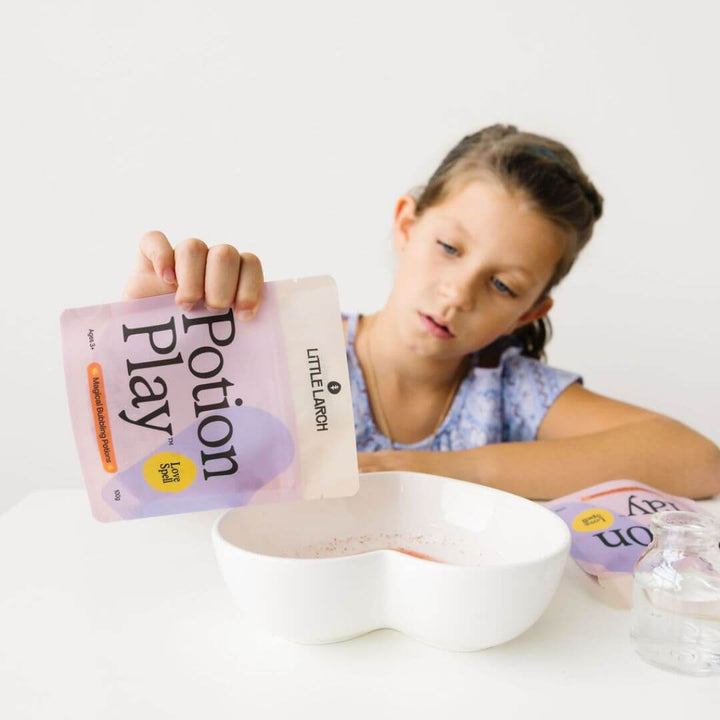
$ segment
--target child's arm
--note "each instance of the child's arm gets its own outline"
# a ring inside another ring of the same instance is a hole
[[[671,493],[692,498],[708,497],[720,493],[720,450],[711,441],[681,423],[664,416],[592,393],[578,384],[573,384],[562,393],[548,411],[539,428],[536,441],[493,444],[468,450],[443,452],[389,451],[360,454],[360,471],[400,469],[450,476],[512,492],[533,499],[552,499],[600,482],[613,479],[632,479]]]

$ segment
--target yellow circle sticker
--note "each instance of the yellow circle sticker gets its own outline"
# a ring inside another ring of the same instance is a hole
[[[584,532],[602,530],[606,529],[614,523],[614,514],[608,510],[600,508],[594,508],[582,512],[573,519],[572,529],[578,532]]]
[[[188,488],[195,481],[197,474],[197,468],[194,462],[186,456],[173,452],[160,452],[150,457],[143,465],[143,474],[148,484],[155,489],[161,492],[176,493]]]

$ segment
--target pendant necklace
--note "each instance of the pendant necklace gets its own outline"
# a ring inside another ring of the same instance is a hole
[[[366,352],[369,372],[368,376],[376,402],[380,424],[382,425],[381,432],[387,436],[393,449],[395,442],[383,405],[378,388],[377,380],[375,372],[370,336],[370,332],[374,327],[377,318],[375,317],[369,327],[366,328],[365,335]],[[465,373],[465,369],[467,361],[467,357],[462,361],[458,370],[458,374],[453,383],[448,394],[431,435],[435,435],[443,423]]]

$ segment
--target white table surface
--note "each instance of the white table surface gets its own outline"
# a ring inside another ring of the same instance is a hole
[[[132,719],[349,718],[545,718],[672,718],[717,717],[720,712],[720,676],[694,679],[650,667],[635,655],[628,640],[629,612],[605,605],[591,582],[570,559],[558,592],[544,616],[523,635],[501,646],[474,653],[455,653],[434,649],[392,630],[382,630],[342,643],[308,647],[258,635],[233,602],[216,565],[209,532],[222,510],[106,524],[93,520],[84,489],[36,491],[0,516],[0,717],[4,720],[49,719],[95,720]],[[706,504],[720,515],[720,498]]]

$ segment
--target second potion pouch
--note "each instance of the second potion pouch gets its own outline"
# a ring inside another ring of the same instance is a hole
[[[74,434],[93,514],[101,522],[245,505],[354,495],[359,485],[352,402],[337,290],[330,276],[264,283],[261,305],[252,322],[238,322],[233,311],[183,310],[175,304],[173,294],[66,310],[61,317],[66,384]]]
[[[688,498],[671,495],[645,484],[629,480],[614,480],[598,484],[546,503],[547,507],[559,515],[568,526],[572,537],[571,555],[577,563],[602,589],[610,604],[629,608],[632,604],[632,584],[634,566],[653,540],[649,526],[651,517],[658,512],[678,510],[706,513],[704,508]]]

